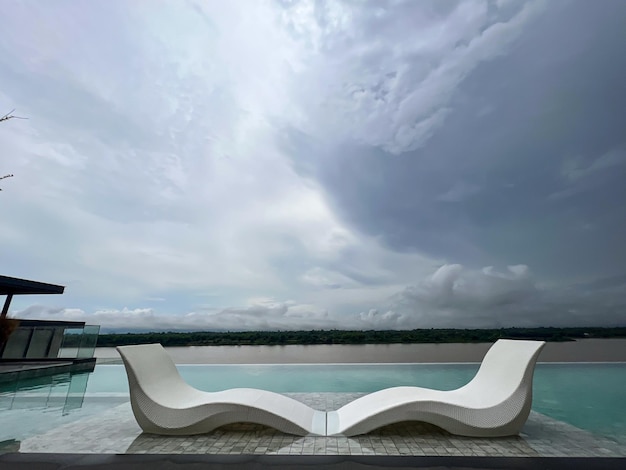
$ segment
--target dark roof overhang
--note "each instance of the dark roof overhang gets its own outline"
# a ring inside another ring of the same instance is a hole
[[[58,285],[23,279],[16,278],[0,275],[0,295],[21,295],[44,294],[62,294],[65,287]]]

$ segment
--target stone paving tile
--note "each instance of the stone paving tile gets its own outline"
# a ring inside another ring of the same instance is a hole
[[[427,423],[407,422],[381,428],[366,435],[347,437],[290,436],[266,427],[245,423],[224,426],[210,433],[198,436],[160,436],[142,433],[135,421],[128,402],[114,407],[98,415],[67,424],[52,431],[26,439],[20,443],[20,452],[93,453],[176,453],[308,455],[363,455],[506,456],[535,456],[626,457],[626,446],[540,414],[532,412],[520,436],[501,438],[475,438],[455,436]],[[363,394],[333,393],[287,394],[322,411],[336,409]]]

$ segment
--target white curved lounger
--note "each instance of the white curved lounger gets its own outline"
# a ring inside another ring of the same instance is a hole
[[[171,358],[160,344],[124,346],[116,348],[122,357],[128,377],[132,410],[139,425],[145,432],[170,435],[186,435],[206,433],[222,425],[240,422],[249,422],[265,425],[289,434],[302,435],[325,435],[325,413],[313,409],[298,401],[276,393],[258,389],[240,388],[211,393],[198,390],[190,386],[183,380]]]
[[[487,353],[475,377],[466,385],[453,391],[442,391],[416,387],[394,387],[375,392],[355,400],[336,411],[327,413],[327,436],[342,435],[351,436],[366,433],[379,427],[399,422],[413,420],[431,423],[455,435],[485,437],[517,435],[527,419],[531,409],[533,372],[537,358],[545,343],[540,341],[498,340]]]

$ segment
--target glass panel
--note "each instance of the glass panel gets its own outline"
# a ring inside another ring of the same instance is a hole
[[[82,407],[90,373],[82,372],[78,373],[64,373],[48,376],[22,379],[18,377],[13,383],[4,384],[0,391],[0,410],[32,409],[61,409],[63,414]]]
[[[79,358],[89,358],[93,357],[94,351],[96,346],[99,333],[100,325],[86,325],[83,329],[83,333],[77,356]]]
[[[52,376],[49,376],[45,379],[51,383],[51,392],[48,398],[46,405],[47,408],[62,408],[65,404],[70,385],[71,375],[68,371],[67,373],[56,374]]]
[[[0,410],[7,410],[12,408],[13,402],[18,386],[19,381],[17,379],[13,382],[9,382],[0,384]]]
[[[52,384],[49,377],[41,377],[39,378],[27,379],[23,381],[19,379],[20,384],[17,389],[14,394],[14,397],[11,405],[11,409],[43,409],[46,407],[52,388]],[[21,384],[29,384],[24,387]]]
[[[45,358],[47,355],[53,334],[53,330],[50,328],[35,328],[33,332],[26,356],[28,358]]]
[[[64,327],[55,327],[53,330],[54,332],[48,353],[48,357],[52,357],[54,358],[58,357],[60,347],[63,341],[64,333]]]
[[[62,344],[57,357],[64,358],[74,358],[78,357],[78,353],[82,338],[83,328],[69,328],[65,329]]]
[[[70,381],[69,388],[63,410],[63,414],[66,414],[75,409],[81,408],[83,403],[84,398],[90,373],[79,373],[75,374],[72,374]]]
[[[32,331],[32,328],[20,327],[14,331],[9,338],[5,347],[2,357],[5,358],[24,358],[26,352]]]

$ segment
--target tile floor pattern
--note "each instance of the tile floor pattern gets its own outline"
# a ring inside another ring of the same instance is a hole
[[[585,431],[533,411],[520,436],[501,438],[473,438],[454,436],[436,427],[423,423],[409,422],[388,426],[368,434],[354,437],[303,437],[287,435],[266,427],[250,424],[240,424],[225,426],[207,434],[192,436],[160,436],[142,433],[135,420],[128,402],[114,407],[96,416],[89,417],[60,427],[52,431],[26,439],[20,443],[20,452],[89,453],[125,453],[176,454],[180,453],[239,454],[338,455],[488,456],[519,457],[523,456],[612,457],[626,457],[626,447],[610,439],[595,436]],[[288,395],[320,410],[333,410],[363,394],[334,393],[296,394]]]

